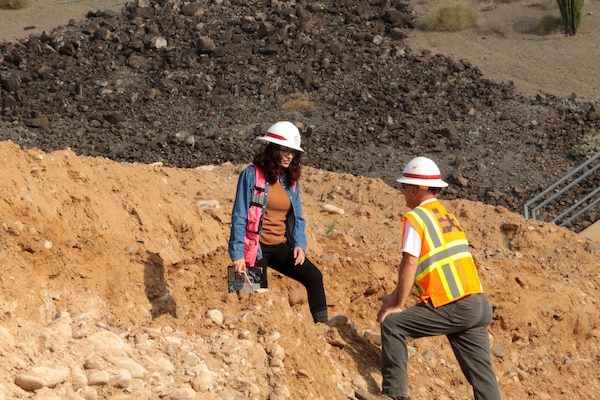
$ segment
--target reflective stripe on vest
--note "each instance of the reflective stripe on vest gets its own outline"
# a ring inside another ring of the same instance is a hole
[[[483,292],[467,239],[461,226],[452,214],[447,212],[437,200],[414,209],[405,216],[423,239],[414,284],[421,301],[430,301],[436,307],[446,304],[470,294]]]

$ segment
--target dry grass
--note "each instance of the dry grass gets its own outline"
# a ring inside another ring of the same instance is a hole
[[[418,21],[417,25],[419,29],[427,31],[435,31],[456,32],[471,28],[475,26],[478,16],[478,12],[471,6],[464,2],[454,2],[434,9]]]
[[[312,105],[312,103],[307,99],[298,99],[290,101],[289,101],[285,103],[282,105],[282,109],[290,111],[298,110],[302,110],[309,109]]]
[[[532,0],[527,2],[523,2],[523,5],[530,7],[534,7],[542,9],[558,9],[557,0]],[[490,6],[492,5],[505,4],[509,4],[517,2],[522,0],[481,0],[481,2],[486,4]]]
[[[0,0],[0,9],[22,9],[26,7],[27,7],[27,0]]]
[[[290,111],[304,110],[308,109],[312,106],[312,102],[310,100],[305,94],[296,93],[289,97],[292,97],[286,100],[282,105],[282,109]]]
[[[532,33],[535,33],[539,35],[544,35],[553,34],[558,32],[562,29],[563,25],[561,17],[559,17],[552,15],[545,15],[538,20],[536,24]]]
[[[555,10],[559,10],[558,3],[556,0],[544,0],[540,2],[540,9],[550,11]]]
[[[588,134],[582,138],[580,144],[576,146],[573,149],[572,153],[576,158],[584,160],[592,157],[600,151],[600,134]]]
[[[505,38],[511,37],[514,33],[514,29],[498,18],[490,18],[482,21],[478,26],[481,32],[487,35],[494,35]]]

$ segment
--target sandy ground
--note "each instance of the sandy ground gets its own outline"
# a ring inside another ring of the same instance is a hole
[[[89,11],[94,10],[117,10],[124,6],[127,2],[124,0],[27,0],[28,6],[22,9],[16,10],[8,10],[0,9],[0,40],[5,41],[12,41],[28,37],[30,35],[38,35],[59,26],[67,25],[71,19],[76,20],[82,20]]]
[[[531,33],[536,24],[545,16],[560,17],[560,13],[555,3],[548,0],[532,0],[497,4],[472,0],[473,7],[479,9],[479,20],[476,28],[454,33],[426,32],[415,30],[409,36],[408,42],[412,49],[426,49],[458,59],[465,59],[481,69],[484,75],[498,81],[513,81],[520,92],[528,96],[547,93],[566,98],[574,93],[577,98],[600,101],[600,0],[588,0],[584,3],[582,22],[578,34],[571,37],[558,32],[543,35]],[[416,2],[415,11],[421,16],[434,7],[436,0],[424,3]],[[508,32],[506,37],[490,32],[491,26],[497,26]]]

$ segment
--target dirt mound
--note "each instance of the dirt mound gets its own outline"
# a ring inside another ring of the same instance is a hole
[[[255,0],[193,3],[166,1],[128,3],[122,11],[91,11],[86,19],[28,39],[0,44],[0,101],[2,105],[0,138],[12,140],[25,148],[56,149],[72,148],[77,154],[107,157],[117,161],[153,163],[186,168],[209,163],[245,163],[256,149],[251,140],[275,120],[288,119],[300,124],[310,166],[331,171],[380,178],[391,185],[406,162],[417,154],[435,158],[453,186],[446,195],[503,206],[520,213],[524,203],[581,162],[572,153],[586,135],[597,135],[600,112],[596,103],[541,94],[530,99],[515,93],[513,83],[497,83],[483,77],[477,66],[466,60],[459,61],[407,46],[404,41],[415,22],[411,3],[399,1],[367,2],[276,2]],[[560,205],[550,204],[548,215],[556,215],[564,204],[572,204],[582,193],[569,193]],[[585,227],[599,218],[591,212],[576,228]],[[597,179],[580,190],[587,191],[598,186]]]
[[[0,347],[4,361],[0,379],[0,393],[5,398],[137,399],[157,396],[168,399],[289,398],[353,399],[353,389],[376,388],[380,382],[378,328],[374,318],[379,305],[376,296],[394,288],[402,213],[407,212],[402,194],[381,180],[306,168],[303,181],[303,197],[308,230],[309,255],[323,271],[331,315],[345,314],[351,321],[334,328],[313,324],[300,285],[271,271],[270,290],[265,294],[227,295],[226,282],[228,220],[240,164],[188,169],[118,163],[106,159],[78,156],[70,150],[53,152],[23,151],[10,142],[0,142],[2,201],[2,239],[0,293]],[[595,399],[600,313],[597,306],[599,246],[570,231],[548,223],[528,221],[504,208],[462,200],[446,202],[464,223],[485,286],[496,312],[490,331],[493,338],[493,360],[504,398],[558,398]],[[418,400],[470,398],[470,391],[444,338],[412,341],[410,369],[412,397]],[[326,212],[326,203],[343,210],[344,214]]]
[[[464,225],[496,316],[490,329],[494,367],[505,399],[595,399],[597,391],[599,258],[599,245],[551,223],[523,219],[519,214],[524,202],[580,162],[570,156],[584,135],[598,133],[599,112],[597,103],[542,94],[529,99],[518,94],[512,84],[486,80],[475,65],[408,47],[403,40],[415,21],[409,2],[292,2],[236,0],[195,3],[165,1],[128,3],[122,11],[91,11],[86,19],[28,39],[0,43],[0,139],[2,164],[0,280],[0,398],[115,400],[150,398],[174,399],[353,399],[354,389],[376,389],[380,382],[376,296],[394,288],[404,199],[393,183],[407,160],[418,154],[436,158],[452,187],[442,196]],[[312,324],[302,290],[296,283],[271,272],[267,294],[226,294],[228,223],[237,175],[259,145],[254,140],[273,120],[288,119],[301,125],[307,165],[301,182],[309,245],[308,255],[323,271],[331,315],[344,314],[350,321],[333,328]],[[470,390],[444,338],[411,341],[411,397],[417,400],[471,398]],[[342,209],[344,214],[328,213],[326,203]],[[569,197],[581,198],[586,187]]]

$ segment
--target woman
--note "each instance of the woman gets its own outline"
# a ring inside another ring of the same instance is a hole
[[[267,266],[301,283],[307,290],[309,306],[314,322],[328,322],[328,313],[322,275],[319,269],[305,257],[306,246],[305,221],[302,216],[299,181],[301,173],[300,161],[303,150],[300,146],[300,133],[295,125],[287,121],[280,121],[271,126],[260,140],[267,142],[266,146],[254,157],[253,163],[242,171],[239,178],[233,207],[231,232],[228,248],[235,272],[239,275],[247,274],[247,267],[262,267],[264,272],[262,287],[267,287]],[[258,215],[255,228],[251,228],[252,218],[250,209],[258,206]],[[258,239],[255,252],[253,254],[253,231]],[[265,181],[264,192],[258,183],[261,179]]]

